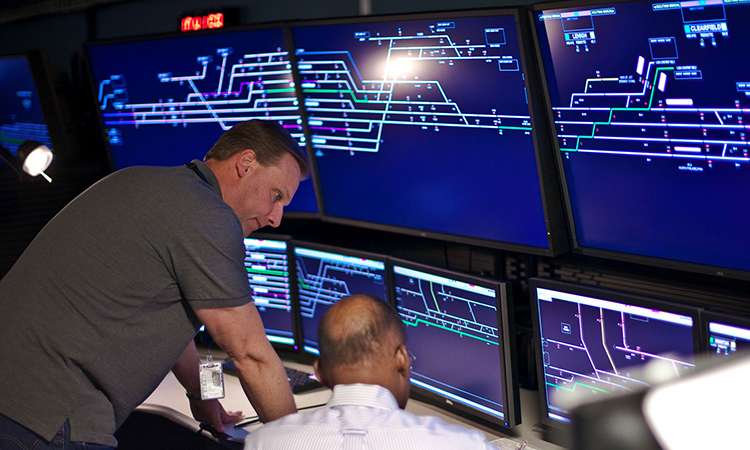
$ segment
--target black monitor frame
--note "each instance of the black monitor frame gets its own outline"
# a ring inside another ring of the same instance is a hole
[[[505,420],[412,383],[411,390],[411,397],[490,427],[502,430],[510,428],[521,423],[520,403],[515,335],[514,313],[511,288],[509,282],[484,277],[398,258],[389,258],[389,267],[392,303],[398,311],[395,277],[395,267],[397,266],[412,270],[495,290],[499,337],[501,341],[498,347],[500,361],[503,367],[497,370],[498,381],[503,388],[504,408]],[[478,368],[456,367],[456,370],[476,370]],[[487,374],[487,382],[491,382],[490,376],[496,374]]]
[[[526,7],[532,35],[531,35],[535,56],[535,65],[539,71],[539,78],[538,83],[541,87],[545,111],[548,117],[547,124],[550,143],[555,153],[554,157],[560,182],[560,188],[570,235],[571,251],[576,254],[662,268],[671,270],[684,271],[730,279],[750,280],[750,272],[737,269],[709,265],[611,250],[582,246],[578,240],[569,191],[562,159],[562,154],[557,137],[557,132],[553,118],[552,107],[538,35],[535,24],[535,13],[543,10],[576,7],[584,8],[599,5],[613,5],[633,3],[637,3],[642,0],[614,0],[607,2],[600,0],[570,0],[561,2],[545,2]]]
[[[253,233],[244,239],[266,240],[284,242],[286,246],[285,254],[287,259],[287,264],[289,288],[289,297],[291,304],[290,316],[291,320],[294,343],[288,344],[281,342],[269,340],[274,348],[278,351],[294,354],[300,353],[302,339],[299,326],[299,306],[296,300],[296,292],[295,288],[296,284],[293,279],[294,273],[294,255],[292,241],[292,236],[284,235]]]
[[[284,42],[288,50],[288,59],[294,68],[294,51],[286,22],[265,22],[251,25],[234,26],[219,29],[203,30],[198,34],[175,32],[156,33],[131,37],[121,37],[92,41],[84,43],[83,48],[85,71],[90,90],[91,108],[96,111],[97,123],[100,135],[106,150],[108,170],[113,171],[117,169],[114,162],[112,149],[106,134],[103,117],[99,112],[98,95],[95,76],[88,49],[92,47],[115,44],[133,43],[171,39],[192,38],[199,36],[226,35],[234,33],[238,33],[274,29],[279,29],[282,33]],[[309,157],[310,163],[310,178],[313,184],[318,211],[313,212],[284,209],[284,217],[294,219],[319,219],[321,215],[319,190],[315,174],[315,162]],[[303,129],[307,127],[304,117],[304,108],[300,105],[298,111],[303,120]],[[309,133],[303,130],[304,135],[306,140]],[[296,83],[295,74],[293,70],[292,77]],[[205,148],[203,155],[210,149]],[[296,90],[294,96],[298,98]]]
[[[295,96],[299,105],[299,113],[302,120],[303,131],[305,138],[305,151],[308,157],[309,171],[308,178],[312,179],[317,205],[317,212],[313,213],[295,211],[285,212],[286,217],[294,219],[320,219],[324,216],[323,212],[324,208],[322,200],[322,193],[319,180],[316,160],[313,155],[310,139],[311,134],[308,121],[307,109],[304,106],[304,101],[300,85],[301,81],[299,71],[297,68],[297,58],[290,26],[285,23],[283,29],[286,46],[290,49],[288,59],[292,65],[292,76],[295,86]]]
[[[321,221],[433,239],[504,250],[515,251],[547,256],[557,256],[570,250],[567,225],[557,174],[550,136],[547,129],[543,124],[547,119],[540,87],[537,82],[537,69],[533,63],[535,58],[532,46],[527,44],[530,34],[527,18],[519,8],[493,8],[425,13],[370,16],[288,22],[289,29],[333,25],[344,25],[449,18],[461,18],[482,17],[498,15],[514,16],[519,39],[521,62],[526,74],[525,81],[528,98],[529,110],[533,127],[533,141],[543,210],[547,232],[547,248],[441,232],[336,216],[332,215],[326,211],[321,184],[316,174],[316,189],[321,217]],[[298,67],[295,63],[293,70],[298,88],[298,99],[302,107],[307,135],[307,151],[311,160],[315,161],[315,152],[311,139]],[[289,47],[296,50],[297,46],[293,44]],[[313,161],[313,168],[318,166]]]
[[[57,82],[58,70],[50,65],[45,49],[34,49],[24,53],[4,55],[0,55],[0,59],[9,59],[22,58],[26,60],[30,70],[43,118],[49,134],[55,159],[65,159],[66,155],[76,150],[73,146],[74,139],[71,135],[65,120],[70,116],[69,111],[64,107],[56,86]]]
[[[712,322],[748,330],[748,338],[746,339],[750,345],[750,315],[742,315],[737,313],[733,314],[726,312],[722,312],[710,310],[701,311],[701,337],[702,349],[707,359],[707,364],[710,366],[718,364],[725,360],[727,361],[734,358],[748,355],[748,350],[737,352],[737,355],[731,355],[725,358],[716,358],[712,356],[713,352],[710,346],[709,340],[711,335],[710,326]]]
[[[302,315],[301,298],[299,287],[299,280],[297,277],[297,266],[298,260],[296,252],[297,249],[304,249],[341,255],[348,257],[360,258],[377,261],[383,263],[383,278],[385,297],[380,299],[390,304],[394,304],[391,297],[390,278],[388,275],[389,263],[388,264],[389,257],[385,255],[336,246],[298,240],[293,240],[291,245],[294,264],[290,277],[293,276],[292,284],[294,291],[298,314],[298,333],[300,346],[299,359],[304,362],[311,363],[318,358],[316,354],[305,349],[304,319]],[[352,292],[353,295],[360,292]],[[322,318],[322,314],[318,319]]]
[[[548,400],[546,388],[546,379],[541,337],[537,290],[538,288],[547,289],[629,305],[691,317],[693,322],[692,331],[694,361],[698,358],[702,351],[700,317],[702,312],[701,308],[671,302],[655,297],[647,297],[637,294],[601,288],[589,285],[579,284],[546,278],[530,278],[529,283],[529,296],[531,305],[534,339],[534,346],[539,390],[539,406],[541,423],[549,430],[553,440],[558,439],[563,443],[566,439],[565,434],[572,431],[571,424],[550,418],[548,412]]]

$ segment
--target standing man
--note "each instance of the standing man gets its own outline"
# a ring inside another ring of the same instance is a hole
[[[396,311],[386,303],[370,295],[360,294],[344,298],[332,306],[323,317],[318,333],[320,355],[314,364],[315,373],[321,383],[334,390],[326,406],[313,412],[294,414],[262,426],[247,437],[245,450],[280,450],[289,449],[324,450],[342,449],[395,450],[407,449],[454,450],[498,450],[485,440],[482,433],[446,423],[436,417],[416,416],[404,411],[410,393],[410,371],[412,358],[406,347],[406,335],[403,322]]]
[[[199,400],[199,358],[192,338],[202,324],[233,361],[246,394],[263,421],[275,420],[296,410],[283,366],[266,338],[245,271],[243,237],[264,226],[276,227],[309,167],[304,153],[283,127],[273,122],[257,120],[241,123],[224,133],[203,160],[179,167],[134,167],[120,170],[96,183],[66,206],[43,229],[0,283],[0,445],[16,440],[27,448],[56,449],[91,448],[91,444],[116,447],[115,432],[132,410],[151,394],[171,368],[188,393],[194,417],[223,431],[223,424],[239,419],[238,414],[225,412],[217,400]]]

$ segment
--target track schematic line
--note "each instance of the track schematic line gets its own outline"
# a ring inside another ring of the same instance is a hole
[[[707,163],[709,169],[718,161],[738,166],[750,162],[748,134],[750,128],[742,119],[750,110],[736,98],[707,98],[700,92],[693,92],[688,86],[710,81],[718,68],[698,65],[703,57],[693,46],[720,52],[722,47],[715,38],[719,34],[729,39],[728,13],[724,10],[730,2],[711,2],[711,8],[722,13],[714,19],[708,9],[689,2],[652,3],[652,12],[676,19],[676,23],[667,22],[656,36],[636,36],[648,45],[650,53],[637,46],[634,71],[602,72],[596,64],[608,60],[594,49],[601,44],[613,45],[614,33],[610,30],[595,32],[597,22],[619,25],[618,16],[625,6],[616,6],[587,10],[570,10],[540,14],[540,22],[560,23],[548,37],[549,41],[563,39],[567,47],[556,49],[553,57],[568,58],[566,51],[580,52],[583,64],[575,75],[583,79],[583,90],[568,90],[552,108],[561,152],[567,156],[575,152],[593,154],[631,156],[643,158],[670,158]],[[748,81],[736,80],[729,86],[716,86],[710,88],[748,95]],[[704,14],[709,17],[690,22],[684,14]],[[572,71],[566,75],[565,83],[575,82]],[[642,89],[635,91],[627,87],[641,83]],[[680,166],[680,170],[694,170],[690,161],[687,166]],[[678,12],[679,16],[668,16],[666,11]],[[592,68],[597,77],[590,77]],[[711,47],[705,44],[710,37]]]
[[[416,327],[423,326],[434,327],[493,345],[498,345],[497,308],[493,301],[485,303],[470,298],[472,293],[461,289],[455,286],[441,283],[439,278],[429,279],[421,279],[413,276],[409,285],[415,284],[416,288],[406,287],[405,283],[397,284],[396,293],[398,300],[398,307],[404,323],[409,327]],[[432,298],[433,302],[428,302],[425,293],[426,290]],[[407,270],[402,273],[409,274],[414,273]],[[434,302],[435,309],[429,307]],[[430,288],[423,290],[423,285]],[[487,323],[493,319],[493,323]]]
[[[358,293],[370,293],[379,298],[384,298],[385,289],[384,280],[385,264],[379,261],[370,260],[305,249],[296,248],[297,256],[296,260],[301,314],[303,318],[312,318],[320,315],[319,308],[327,308],[346,296]]]
[[[300,269],[302,274],[298,279],[301,288],[300,297],[304,301],[302,309],[304,315],[308,317],[312,317],[316,315],[316,307],[320,304],[331,305],[344,297],[353,294],[346,282],[340,280],[340,274],[344,274],[348,276],[373,277],[372,273],[366,270],[359,270],[348,267],[343,267],[336,265],[322,264],[317,274],[306,273],[306,269],[304,267]]]
[[[496,130],[500,133],[512,131],[531,132],[530,115],[502,114],[498,110],[466,112],[447,94],[440,80],[407,75],[415,64],[432,63],[447,66],[473,61],[497,64],[500,71],[507,70],[500,66],[512,67],[512,71],[520,71],[520,63],[515,57],[499,54],[495,45],[475,43],[457,44],[449,33],[438,33],[432,26],[432,34],[419,33],[412,35],[383,35],[371,36],[369,31],[356,33],[350,46],[375,44],[383,47],[381,71],[364,74],[350,50],[323,51],[301,48],[297,50],[298,64],[310,129],[314,132],[312,142],[317,150],[338,150],[351,152],[379,152],[384,126],[412,126],[439,131],[441,127],[488,129]]]
[[[234,62],[229,62],[234,48],[220,48],[215,51],[221,58],[213,88],[205,85],[212,81],[208,69],[213,60],[212,56],[198,56],[195,61],[202,67],[192,75],[176,76],[169,72],[153,73],[154,79],[161,84],[187,88],[182,98],[159,98],[152,101],[138,102],[129,101],[134,97],[139,97],[139,92],[130,91],[123,76],[117,73],[100,82],[99,91],[100,109],[110,111],[102,114],[105,126],[181,126],[186,127],[192,124],[216,123],[224,132],[237,123],[252,119],[273,119],[279,121],[298,140],[305,140],[300,130],[301,122],[298,102],[296,98],[291,65],[286,51],[250,53],[244,54]],[[104,94],[109,87],[113,93]]]
[[[440,309],[437,302],[437,299],[434,293],[433,284],[431,281],[429,284],[430,288],[430,292],[434,301],[436,307],[436,311],[440,313]]]
[[[606,338],[604,322],[604,315],[603,310],[604,309],[600,308],[600,325],[602,340],[602,345],[609,360],[612,366],[612,370],[613,370],[615,374],[620,375],[610,353],[606,342]]]
[[[583,327],[581,321],[582,314],[581,313],[581,304],[578,305],[578,310],[576,315],[579,322],[579,337],[587,357],[592,367],[596,367],[592,357],[591,353],[586,345],[586,341],[583,335]],[[595,374],[599,379],[599,372],[595,370]]]

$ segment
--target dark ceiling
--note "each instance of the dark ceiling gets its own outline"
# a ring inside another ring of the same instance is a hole
[[[66,13],[83,9],[100,4],[109,3],[122,0],[0,0],[0,23],[5,23],[32,18],[37,16]]]

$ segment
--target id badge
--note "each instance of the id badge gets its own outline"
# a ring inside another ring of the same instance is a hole
[[[203,400],[221,399],[225,397],[223,374],[223,370],[221,362],[206,362],[199,365],[200,378],[201,398]]]

